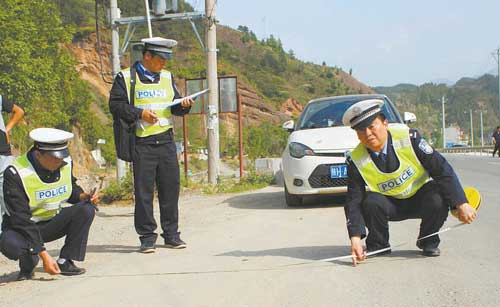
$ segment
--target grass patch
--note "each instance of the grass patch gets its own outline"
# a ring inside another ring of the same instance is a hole
[[[133,186],[132,173],[127,171],[126,177],[122,179],[124,180],[118,181],[114,181],[108,186],[102,190],[102,194],[101,199],[103,203],[109,204],[114,201],[125,200],[131,200],[133,195]]]
[[[237,178],[229,178],[219,179],[218,184],[214,185],[203,181],[199,182],[188,179],[186,182],[185,176],[181,175],[180,180],[181,192],[195,192],[207,194],[226,193],[236,193],[263,188],[273,183],[274,179],[272,175],[258,175],[254,172],[252,172],[240,180]],[[128,172],[125,178],[120,182],[114,181],[109,186],[102,190],[102,194],[101,199],[104,204],[109,204],[115,201],[132,200],[133,198],[133,178],[131,172]]]
[[[217,185],[204,185],[203,192],[207,194],[224,193],[235,193],[258,189],[265,187],[273,183],[273,175],[258,175],[253,172],[239,180],[237,178],[221,179]]]

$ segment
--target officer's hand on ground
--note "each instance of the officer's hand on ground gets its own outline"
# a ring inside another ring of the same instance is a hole
[[[181,102],[181,106],[185,108],[189,107],[193,104],[194,104],[195,101],[192,99],[186,99]]]
[[[473,222],[477,215],[477,211],[471,206],[467,203],[463,203],[463,204],[457,206],[458,218],[461,222],[469,224]]]
[[[41,252],[40,253],[39,255],[42,259],[43,263],[44,271],[51,275],[55,275],[60,274],[60,270],[56,260],[51,257],[46,250]]]
[[[158,117],[156,113],[153,111],[144,109],[141,114],[141,116],[142,120],[143,120],[150,124],[154,124],[158,121]]]
[[[361,242],[361,238],[358,236],[353,236],[355,237],[351,237],[351,252],[353,257],[352,258],[353,265],[356,266],[358,262],[360,262],[366,259],[366,254],[365,254],[363,246]]]

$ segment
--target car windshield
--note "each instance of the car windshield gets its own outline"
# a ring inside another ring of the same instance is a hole
[[[343,126],[342,118],[346,110],[355,103],[367,98],[365,97],[354,97],[341,100],[335,99],[313,102],[307,105],[298,122],[296,130],[333,127],[339,126]],[[384,104],[382,107],[383,112],[384,112],[389,123],[401,123],[400,117],[390,101],[384,98]]]

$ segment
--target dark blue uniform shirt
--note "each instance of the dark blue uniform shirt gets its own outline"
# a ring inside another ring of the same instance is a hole
[[[452,208],[467,201],[464,191],[453,169],[443,156],[432,148],[420,135],[416,130],[410,128],[410,139],[416,156],[423,166],[428,172],[430,177],[438,184],[443,199]],[[366,235],[365,223],[362,214],[361,205],[365,195],[365,182],[352,160],[348,157],[347,161],[348,179],[348,190],[346,202],[344,208],[347,221],[347,225],[349,237],[359,235],[363,239]],[[399,162],[394,151],[392,144],[392,138],[389,132],[387,151],[386,166],[387,173],[396,170],[399,166]],[[372,159],[376,161],[372,153]]]

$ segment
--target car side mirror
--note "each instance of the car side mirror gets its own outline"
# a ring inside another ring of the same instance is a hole
[[[417,119],[415,114],[410,112],[404,112],[403,119],[406,124],[407,124],[411,123],[416,122]]]
[[[284,122],[282,126],[283,129],[289,131],[289,132],[293,132],[294,130],[294,120],[289,120],[285,122]]]

